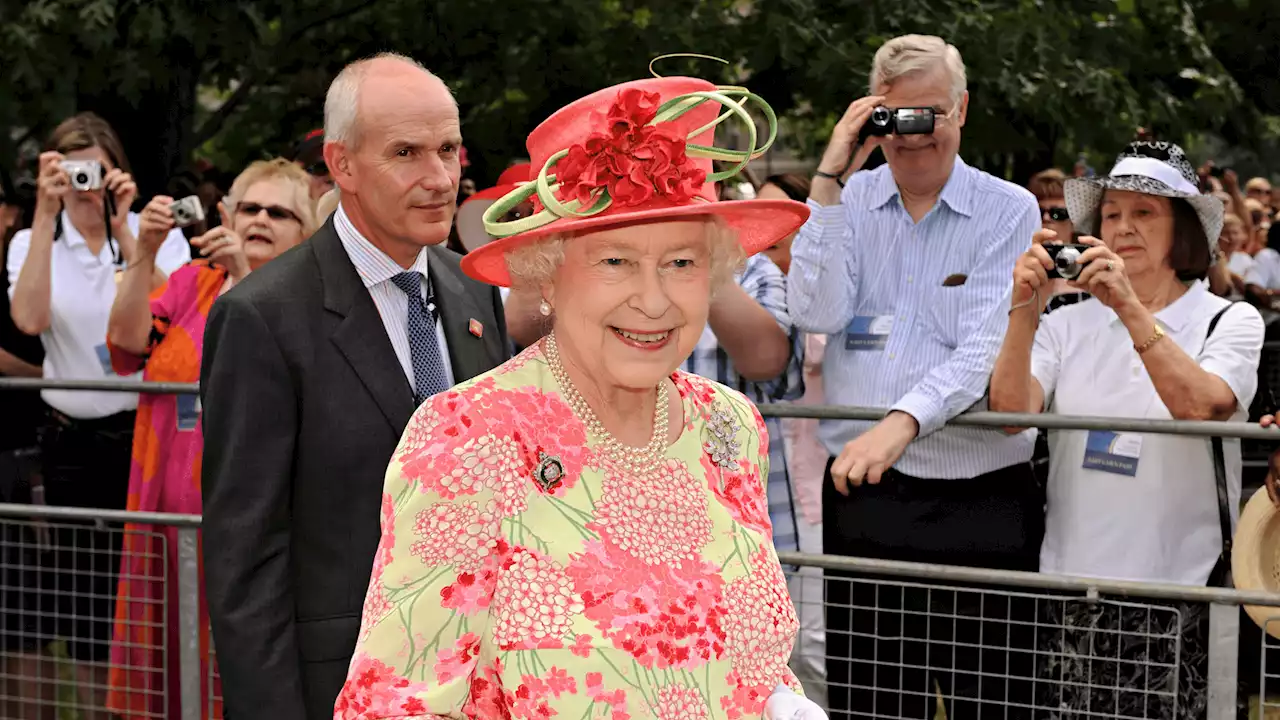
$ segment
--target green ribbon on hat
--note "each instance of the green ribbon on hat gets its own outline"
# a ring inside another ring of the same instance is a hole
[[[673,121],[707,102],[719,103],[725,110],[713,120],[689,132],[685,140],[692,139],[732,118],[742,122],[748,137],[748,151],[686,143],[686,156],[737,163],[731,168],[708,174],[706,181],[714,183],[735,176],[743,170],[751,160],[761,157],[773,144],[777,135],[777,116],[764,99],[741,86],[716,86],[713,90],[692,92],[675,97],[660,105],[650,125]],[[560,187],[552,170],[570,151],[565,149],[550,156],[533,180],[503,197],[487,208],[482,217],[485,230],[491,237],[504,238],[533,230],[565,218],[585,218],[600,214],[613,204],[606,187],[600,187],[593,194],[586,208],[575,198],[562,202],[554,195]],[[528,217],[506,222],[499,221],[504,214],[536,194],[544,209]],[[768,135],[763,144],[757,146],[758,135],[756,124],[746,109],[747,103],[754,103],[768,122]],[[727,64],[723,59],[700,55],[675,54],[656,57],[653,62],[672,57],[696,57],[712,59]]]

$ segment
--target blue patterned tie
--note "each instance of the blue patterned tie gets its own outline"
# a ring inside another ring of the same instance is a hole
[[[415,270],[395,275],[391,280],[408,297],[407,326],[415,385],[415,404],[420,404],[428,398],[448,388],[441,350],[436,336],[434,307],[429,309],[424,306],[421,289],[421,274]]]

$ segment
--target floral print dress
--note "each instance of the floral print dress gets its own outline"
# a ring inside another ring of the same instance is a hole
[[[559,393],[538,343],[497,369],[428,400],[412,418],[388,469],[382,505],[382,535],[363,611],[361,631],[346,683],[336,703],[335,718],[660,718],[760,718],[765,701],[780,683],[800,691],[787,663],[799,625],[772,542],[764,484],[768,471],[767,436],[759,413],[740,393],[695,375],[674,374],[685,422],[660,471],[641,481],[627,475],[593,442]]]

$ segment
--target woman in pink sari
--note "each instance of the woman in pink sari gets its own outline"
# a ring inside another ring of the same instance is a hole
[[[125,272],[120,284],[108,326],[108,342],[113,368],[122,376],[143,369],[145,381],[196,383],[199,377],[205,323],[214,301],[256,268],[307,238],[315,229],[315,212],[305,171],[285,160],[254,162],[234,182],[229,197],[219,206],[223,224],[191,242],[201,256],[172,274],[165,285],[152,292],[139,279],[150,278],[150,272]],[[127,524],[118,589],[107,702],[108,709],[122,718],[180,717],[176,528]],[[201,513],[200,474],[203,446],[197,395],[143,395],[138,405],[127,510],[195,514]],[[143,266],[150,260],[148,250],[173,227],[172,198],[157,197],[143,210],[139,238]],[[200,591],[200,630],[201,678],[208,678],[209,641],[207,611]],[[220,709],[204,698],[205,715],[221,716]],[[211,687],[202,681],[206,695]]]

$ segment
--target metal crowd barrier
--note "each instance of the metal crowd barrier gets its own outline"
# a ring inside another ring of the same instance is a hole
[[[1179,697],[1177,681],[1192,654],[1207,654],[1208,720],[1237,717],[1241,675],[1237,660],[1241,605],[1280,607],[1280,594],[1094,579],[781,552],[803,627],[792,664],[808,691],[826,707],[837,697],[860,717],[965,719],[970,717],[1127,718],[1179,717],[1187,698]],[[38,708],[59,707],[58,720],[106,717],[98,704],[102,682],[62,674],[50,679],[24,672],[22,643],[58,631],[58,618],[72,622],[61,651],[69,657],[102,640],[83,641],[76,635],[103,636],[85,631],[82,604],[114,595],[116,574],[102,580],[101,566],[70,556],[70,587],[40,581],[53,532],[86,532],[86,522],[110,539],[103,547],[77,548],[68,555],[105,553],[118,568],[130,549],[163,568],[176,557],[176,576],[161,572],[147,580],[160,584],[159,615],[166,618],[169,583],[177,583],[177,643],[167,642],[168,624],[162,622],[148,648],[159,656],[155,677],[137,692],[156,708],[129,717],[168,717],[167,652],[177,647],[181,720],[220,717],[216,663],[210,656],[202,674],[198,550],[199,516],[0,504],[0,608],[21,595],[3,630],[4,652],[0,713],[34,687]],[[1196,422],[972,412],[954,419],[952,425],[1089,429],[1240,438],[1270,443],[1280,440],[1280,431],[1246,423]],[[0,378],[0,390],[52,389],[160,393],[195,393],[195,384],[133,382],[125,380],[56,381]],[[1267,698],[1280,676],[1280,642],[1262,633],[1258,701],[1248,714],[1260,719],[1280,710],[1280,700]],[[884,409],[772,405],[759,408],[765,416],[877,420]],[[1209,642],[1205,648],[1187,646],[1183,625],[1207,615]],[[171,545],[159,528],[173,527],[177,541]]]

